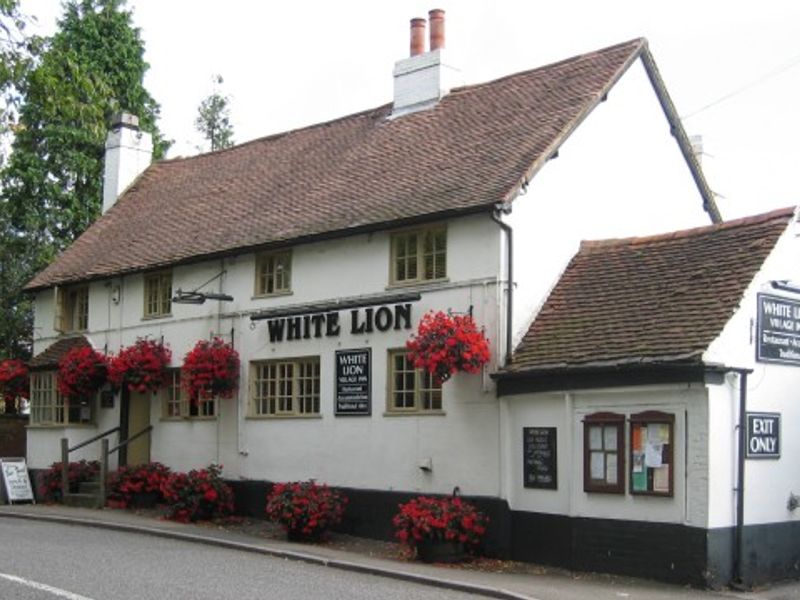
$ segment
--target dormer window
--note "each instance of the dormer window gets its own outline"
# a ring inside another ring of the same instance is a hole
[[[76,286],[67,288],[56,288],[56,304],[54,328],[58,331],[64,333],[83,331],[88,330],[88,320],[89,290],[88,286]]]

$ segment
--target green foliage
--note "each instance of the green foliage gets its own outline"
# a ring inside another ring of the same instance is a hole
[[[198,108],[198,115],[195,120],[195,127],[210,143],[211,151],[227,148],[234,144],[233,135],[233,128],[230,122],[229,98],[221,94],[215,89],[212,93],[202,101]],[[224,80],[218,75],[214,77],[215,84],[221,84]]]
[[[138,115],[142,129],[152,132],[155,158],[161,158],[169,145],[157,129],[159,106],[143,86],[143,78],[148,66],[143,57],[144,47],[138,30],[132,24],[131,12],[125,9],[125,0],[66,0],[55,36],[42,41],[39,57],[24,69],[24,77],[14,84],[22,98],[10,156],[0,178],[0,230],[2,234],[0,258],[20,252],[23,259],[8,272],[0,270],[0,297],[3,307],[14,303],[26,316],[19,322],[30,328],[27,301],[20,296],[21,286],[86,229],[99,214],[102,204],[103,159],[105,139],[113,114],[121,110]],[[0,9],[16,10],[16,0],[0,0]],[[12,342],[0,339],[0,348],[9,348]],[[0,331],[4,337],[12,332]]]

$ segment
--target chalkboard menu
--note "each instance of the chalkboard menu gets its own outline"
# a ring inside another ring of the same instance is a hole
[[[555,427],[524,427],[523,432],[523,467],[524,487],[530,488],[557,489],[557,431]]]
[[[335,351],[335,372],[336,380],[335,391],[335,416],[358,416],[371,414],[371,351],[368,347],[359,349]]]

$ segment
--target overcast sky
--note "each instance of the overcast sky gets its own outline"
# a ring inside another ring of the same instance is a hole
[[[605,0],[513,1],[509,0],[385,1],[338,0],[333,2],[246,0],[127,0],[143,38],[150,70],[144,83],[162,107],[161,131],[176,142],[169,156],[196,154],[203,141],[192,126],[200,100],[212,91],[212,74],[223,75],[222,92],[229,95],[237,143],[370,108],[391,101],[393,62],[407,56],[409,20],[436,7],[446,9],[447,49],[468,83],[476,83],[528,69],[636,37],[645,36],[689,134],[703,134],[707,176],[725,219],[800,203],[800,3],[796,0]],[[56,0],[26,0],[22,7],[39,18],[39,33],[51,33],[60,8]],[[701,111],[705,106],[730,95],[727,99]]]

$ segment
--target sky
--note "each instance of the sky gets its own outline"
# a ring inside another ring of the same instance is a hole
[[[382,0],[338,0],[334,2],[251,0],[127,0],[146,47],[145,57],[150,66],[144,85],[161,105],[160,131],[174,142],[169,157],[195,155],[205,143],[193,126],[199,102],[212,91],[214,74],[224,77],[218,91],[229,96],[236,143],[366,110],[391,101],[393,64],[408,55],[409,19],[426,16],[430,8],[446,10],[446,46],[454,64],[461,68],[465,84],[479,83],[638,37],[645,37],[689,135],[703,135],[703,168],[725,219],[800,203],[800,34],[800,3],[795,0],[560,0],[556,2],[497,0]],[[38,17],[37,33],[51,34],[61,6],[56,0],[24,0],[23,10]]]

